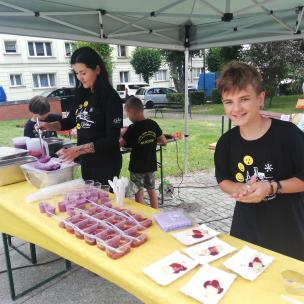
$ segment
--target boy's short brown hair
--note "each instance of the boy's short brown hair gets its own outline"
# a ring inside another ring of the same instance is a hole
[[[144,107],[142,102],[139,98],[132,96],[128,98],[125,104],[125,109],[127,110],[132,109],[138,111],[143,111],[144,109]]]
[[[42,115],[46,114],[50,112],[50,104],[47,98],[43,96],[41,96],[37,95],[39,96],[35,96],[30,100],[29,107],[29,111],[34,114]]]
[[[248,85],[252,85],[256,91],[257,94],[259,94],[263,91],[262,88],[262,79],[260,74],[254,66],[243,63],[241,63],[233,61],[225,65],[223,70],[218,80],[217,79],[217,84],[218,90],[221,95],[225,92],[232,91],[236,89],[240,90],[245,89]]]

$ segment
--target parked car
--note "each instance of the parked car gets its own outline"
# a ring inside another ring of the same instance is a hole
[[[135,94],[136,97],[142,100],[143,104],[147,109],[152,108],[153,108],[155,104],[159,103],[163,103],[167,102],[166,94],[171,93],[177,93],[174,89],[162,87],[143,87],[138,90]]]
[[[119,95],[122,99],[124,101],[129,97],[133,95],[135,95],[136,91],[141,88],[144,87],[148,86],[148,84],[144,82],[131,82],[127,83],[121,83],[117,84],[116,89]]]
[[[61,101],[61,104],[62,112],[68,112],[74,101],[75,95],[75,88],[71,87],[63,87],[61,88],[44,91],[41,95],[46,97],[50,100],[52,99],[56,99]]]

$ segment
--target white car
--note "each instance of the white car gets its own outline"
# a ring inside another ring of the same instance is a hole
[[[130,82],[128,83],[120,83],[116,85],[116,90],[121,98],[122,98],[124,102],[127,98],[133,95],[135,95],[136,91],[142,87],[144,87],[148,86],[148,84],[144,82]]]
[[[142,87],[144,88],[140,88],[135,94],[135,97],[139,98],[142,102],[145,107],[145,108],[149,109],[153,108],[155,104],[160,103],[166,103],[167,101],[166,95],[169,93],[177,93],[174,89],[162,87]]]

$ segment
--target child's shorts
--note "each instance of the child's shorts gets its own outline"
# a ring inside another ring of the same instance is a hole
[[[135,184],[138,189],[138,191],[142,189],[143,188],[150,189],[154,189],[155,187],[155,176],[154,172],[142,173],[138,173],[130,172],[130,180]]]

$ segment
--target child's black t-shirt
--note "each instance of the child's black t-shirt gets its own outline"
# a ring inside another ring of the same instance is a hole
[[[258,181],[284,180],[294,177],[304,180],[304,133],[291,123],[273,119],[270,129],[260,139],[249,141],[241,138],[239,127],[235,127],[223,135],[217,143],[215,154],[215,160],[216,178],[219,183],[225,180],[244,183],[248,181],[254,174]],[[235,207],[231,230],[232,235],[242,239],[293,257],[304,260],[304,192],[285,194],[269,197],[259,203],[245,203],[237,202]]]
[[[26,123],[24,127],[24,136],[26,136],[32,138],[39,137],[39,135],[34,126],[35,126],[36,122],[35,122],[30,119],[26,122]],[[62,117],[60,115],[51,113],[49,113],[45,121],[46,122],[50,122],[61,121]],[[42,134],[43,138],[53,137],[57,137],[57,132],[53,131],[44,131]]]
[[[157,138],[162,135],[162,131],[158,124],[154,121],[150,119],[146,119],[141,121],[136,122],[129,126],[126,132],[123,137],[126,142],[128,147],[132,148],[130,157],[129,170],[136,173],[142,173],[153,172],[157,170],[156,149],[157,142]]]

